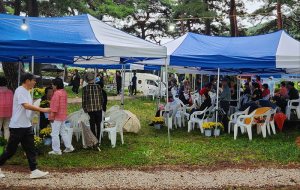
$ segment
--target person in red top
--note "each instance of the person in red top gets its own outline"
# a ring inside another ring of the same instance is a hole
[[[6,88],[7,82],[5,78],[4,77],[0,77],[0,132],[3,124],[4,132],[4,137],[8,139],[10,134],[9,131],[9,127],[10,119],[12,116],[13,100],[14,96],[13,91],[10,90]]]
[[[260,80],[261,80],[260,76],[256,76],[256,83],[258,83],[260,88],[258,88],[262,90],[262,84]]]
[[[270,93],[270,89],[268,89],[268,84],[263,84],[262,86],[263,88],[262,95],[264,99],[267,95],[271,94]]]
[[[212,85],[213,87],[212,83],[208,82],[210,83],[208,83],[200,90],[200,94],[201,96],[206,93],[207,93],[212,90]]]
[[[75,150],[71,144],[71,143],[70,139],[65,131],[65,121],[67,117],[67,93],[64,89],[63,81],[59,79],[55,79],[52,86],[54,91],[54,94],[52,98],[50,103],[50,107],[52,111],[49,116],[49,120],[51,121],[52,133],[51,131],[52,143],[52,147],[53,151],[49,152],[49,154],[61,155],[62,153],[60,149],[60,143],[59,136],[60,134],[62,138],[66,149],[63,151],[67,153]]]
[[[286,96],[287,94],[287,90],[285,86],[286,86],[285,82],[281,82],[280,85],[281,88],[279,92],[274,95],[279,96]]]

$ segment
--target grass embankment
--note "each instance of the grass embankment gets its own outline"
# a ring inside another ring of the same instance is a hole
[[[124,133],[124,138],[125,144],[121,144],[120,135],[117,139],[117,144],[115,148],[111,148],[110,141],[107,135],[104,136],[103,144],[100,147],[102,151],[100,153],[97,149],[91,150],[83,150],[81,140],[77,142],[75,136],[73,136],[73,145],[77,151],[59,156],[49,155],[46,153],[52,149],[46,145],[41,151],[42,154],[38,156],[38,160],[39,166],[64,168],[73,167],[87,167],[132,166],[165,165],[183,164],[190,165],[201,165],[212,166],[219,162],[244,162],[256,164],[259,162],[277,165],[286,164],[295,162],[300,164],[300,152],[295,143],[295,138],[300,135],[299,123],[288,123],[283,128],[282,134],[277,129],[277,134],[263,138],[262,135],[257,135],[255,128],[253,131],[253,140],[249,141],[247,134],[241,135],[239,132],[237,140],[233,140],[233,134],[223,134],[217,138],[213,137],[206,137],[197,130],[188,133],[187,128],[179,128],[171,131],[171,146],[168,145],[167,136],[167,127],[157,130],[148,126],[155,113],[156,102],[149,99],[140,98],[132,100],[126,99],[124,109],[129,110],[137,115],[141,123],[142,128],[138,134],[128,133]],[[17,154],[6,163],[8,164],[27,165],[27,160],[21,148],[19,148]],[[68,104],[68,113],[81,109],[81,105],[76,105]],[[108,101],[108,107],[115,105],[120,105],[120,101]]]

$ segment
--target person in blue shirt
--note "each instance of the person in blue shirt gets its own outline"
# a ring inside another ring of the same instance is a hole
[[[97,74],[97,77],[95,79],[95,84],[100,81],[100,74]]]
[[[136,73],[134,73],[134,76],[132,78],[132,95],[134,91],[136,93],[133,95],[136,95],[137,86],[137,82],[136,84],[137,80]]]
[[[269,80],[268,84],[271,96],[274,96],[275,86],[275,82],[273,81],[273,77],[272,75],[269,79]]]

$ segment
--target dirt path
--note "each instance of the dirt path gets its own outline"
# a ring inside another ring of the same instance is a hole
[[[97,189],[101,188],[106,189],[223,189],[227,187],[233,188],[244,187],[254,189],[273,189],[277,188],[300,189],[300,172],[299,167],[292,169],[292,167],[282,168],[277,168],[263,167],[259,168],[247,167],[220,169],[191,168],[187,169],[182,168],[180,169],[164,167],[165,168],[149,168],[144,170],[125,168],[118,168],[104,169],[106,168],[80,169],[76,168],[67,170],[50,170],[50,174],[46,178],[33,180],[29,179],[29,175],[28,170],[17,166],[13,167],[3,166],[3,172],[7,177],[0,180],[0,188],[11,189],[38,189],[42,188],[51,189]]]
[[[68,104],[81,104],[82,102],[82,98],[68,98]],[[117,100],[117,101],[121,101],[121,96],[108,96],[107,99],[108,97],[108,101]],[[143,96],[141,95],[134,95],[132,96],[124,96],[124,99],[133,99],[138,98]]]

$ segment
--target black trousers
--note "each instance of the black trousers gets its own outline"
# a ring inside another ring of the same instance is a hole
[[[36,150],[34,142],[34,134],[31,126],[27,128],[10,128],[10,135],[7,147],[6,149],[0,157],[0,166],[1,166],[16,153],[19,144],[20,142],[26,154],[30,168],[31,172],[35,170],[37,165],[36,158]]]
[[[220,101],[220,106],[225,112],[227,114],[219,117],[222,122],[224,126],[224,131],[228,131],[228,123],[229,121],[227,115],[230,108],[230,102],[228,101]]]
[[[90,128],[92,132],[98,140],[100,137],[100,131],[101,129],[100,124],[102,120],[102,109],[101,111],[89,112],[88,113],[89,117],[90,115]],[[97,132],[96,134],[95,128],[95,124],[97,127]]]
[[[133,93],[134,91],[136,96],[136,91],[137,89],[136,85],[132,85],[132,91],[131,91],[133,95]]]
[[[74,85],[72,88],[72,91],[76,93],[77,96],[78,94],[78,89],[80,88]]]

